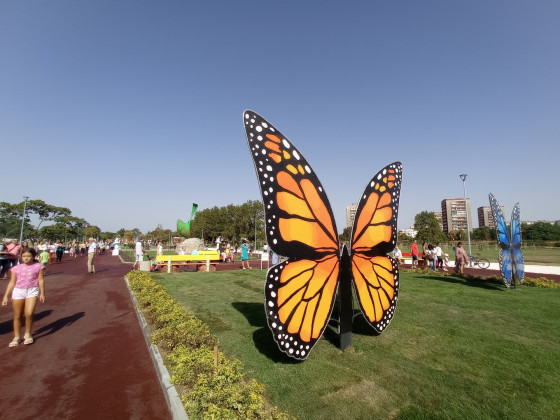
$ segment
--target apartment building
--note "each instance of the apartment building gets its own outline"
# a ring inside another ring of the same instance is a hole
[[[468,229],[472,232],[473,228],[470,198],[454,198],[452,199],[445,199],[441,201],[442,217],[442,223],[443,231],[447,234],[452,231],[460,230],[467,231],[467,219],[468,221]]]

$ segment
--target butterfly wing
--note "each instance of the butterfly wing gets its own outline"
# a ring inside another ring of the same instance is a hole
[[[244,111],[244,121],[248,143],[256,170],[265,211],[266,236],[268,244],[275,253],[287,257],[287,261],[269,268],[265,285],[265,309],[269,326],[280,349],[291,357],[305,359],[325,329],[333,307],[340,269],[338,237],[332,211],[325,193],[317,177],[303,156],[286,137],[262,117],[252,111]]]
[[[513,265],[514,270],[517,277],[521,283],[523,283],[524,277],[524,261],[521,248],[521,237],[520,214],[520,210],[519,203],[516,203],[514,207],[512,212],[511,225],[511,245]]]
[[[489,197],[492,212],[496,226],[497,238],[499,249],[499,260],[502,277],[505,285],[509,287],[512,280],[512,272],[513,268],[512,264],[511,245],[510,237],[506,223],[499,205],[494,196],[490,192]]]
[[[398,265],[395,260],[388,255],[395,247],[397,239],[397,218],[402,178],[402,166],[398,161],[385,167],[375,175],[367,186],[359,201],[352,232],[351,257],[352,275],[359,303],[365,317],[378,333],[383,332],[392,319],[398,298],[399,284],[399,276]]]

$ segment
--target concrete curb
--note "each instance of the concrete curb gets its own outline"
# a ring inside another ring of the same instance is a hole
[[[171,383],[171,379],[169,373],[164,365],[162,357],[157,346],[151,343],[151,332],[147,323],[140,309],[137,301],[132,290],[131,291],[128,279],[125,276],[125,279],[142,331],[150,352],[151,357],[163,390],[168,405],[174,420],[188,420],[189,418],[185,411],[180,397],[175,388]]]

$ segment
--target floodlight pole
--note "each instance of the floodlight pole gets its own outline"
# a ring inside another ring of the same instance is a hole
[[[28,196],[24,196],[24,206],[22,214],[22,220],[20,232],[19,242],[20,246],[23,240],[23,236],[24,222],[25,218],[26,204],[29,198]]]
[[[472,256],[471,245],[470,237],[469,218],[469,214],[467,206],[466,193],[466,188],[465,183],[467,176],[467,174],[461,174],[460,177],[463,182],[464,194],[465,209],[467,222],[467,232],[468,246],[469,264],[472,268],[472,261],[471,254]]]

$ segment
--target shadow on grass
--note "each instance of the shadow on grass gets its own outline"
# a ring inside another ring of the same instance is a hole
[[[245,317],[251,326],[256,327],[264,327],[267,325],[264,310],[264,304],[262,304],[251,302],[233,302],[232,306]]]
[[[375,337],[380,335],[381,333],[377,332],[373,327],[366,319],[361,311],[362,310],[354,310],[353,330],[353,334],[358,334],[358,335]]]
[[[275,363],[294,364],[301,362],[288,356],[284,353],[280,351],[275,341],[271,331],[267,325],[263,304],[251,302],[233,302],[232,306],[246,318],[251,326],[259,328],[253,334],[253,339],[255,346],[259,352]]]
[[[506,289],[501,281],[502,280],[498,281],[490,279],[484,279],[479,277],[469,276],[460,277],[456,276],[432,276],[428,275],[424,277],[431,280],[435,280],[449,283],[454,284],[460,284],[471,287],[475,287],[490,290],[505,291]]]
[[[291,364],[300,363],[297,359],[293,359],[280,351],[275,341],[271,331],[268,327],[264,310],[263,304],[251,302],[233,302],[232,306],[246,318],[251,326],[259,328],[253,334],[253,341],[258,351],[274,362],[279,363]],[[366,336],[378,336],[379,334],[365,319],[359,309],[354,309],[353,333]],[[340,344],[341,336],[338,332],[336,322],[331,318],[329,325],[325,330],[322,337],[336,348],[340,348]],[[332,315],[336,317],[336,310]]]
[[[367,336],[376,336],[380,335],[366,320],[360,308],[359,310],[359,305],[355,300],[354,305],[352,321],[352,334],[357,334]],[[337,347],[340,348],[340,335],[338,332],[338,307],[335,305],[329,321],[329,326],[331,327],[334,337],[330,338],[327,335],[327,331],[326,329],[324,337],[330,342]]]

